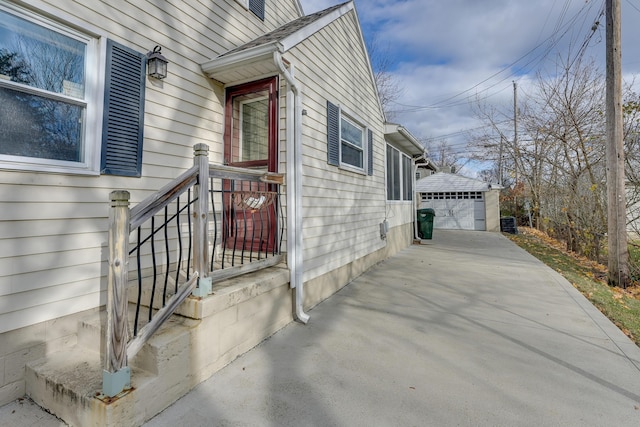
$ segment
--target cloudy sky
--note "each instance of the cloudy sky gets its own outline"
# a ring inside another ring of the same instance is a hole
[[[366,40],[377,39],[377,45],[391,55],[392,72],[403,89],[401,97],[391,109],[396,111],[394,121],[402,124],[420,139],[446,140],[454,152],[464,152],[470,131],[483,125],[475,118],[470,103],[479,98],[506,111],[513,106],[513,80],[518,83],[518,99],[523,99],[536,73],[549,74],[560,56],[574,55],[582,45],[586,45],[586,55],[594,57],[604,70],[605,36],[604,0],[355,0],[356,7]],[[626,80],[640,73],[640,0],[622,0],[623,71]],[[308,14],[342,2],[342,0],[301,0],[304,12]],[[593,32],[594,22],[600,23]]]

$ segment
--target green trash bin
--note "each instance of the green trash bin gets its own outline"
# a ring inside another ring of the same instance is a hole
[[[418,229],[418,236],[422,239],[432,239],[433,227],[433,223],[435,215],[434,209],[430,208],[423,209],[417,209]]]

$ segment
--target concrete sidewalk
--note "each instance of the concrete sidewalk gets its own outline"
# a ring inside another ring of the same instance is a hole
[[[177,426],[607,426],[640,426],[640,350],[565,280],[498,233],[436,231],[430,244],[411,247],[373,268],[310,312],[311,318],[309,325],[291,324],[243,356],[239,358],[146,424],[150,427]],[[0,424],[19,415],[43,416],[30,405],[16,405],[11,418],[2,418],[8,407],[0,408]],[[46,419],[38,418],[38,423],[9,425],[40,425]],[[54,417],[47,425],[57,425]]]
[[[625,426],[640,426],[640,350],[564,279],[498,233],[462,232],[436,230],[429,245],[413,246],[373,268],[331,298],[310,311],[311,319],[309,325],[291,324],[238,359],[146,424],[148,427],[173,426]]]

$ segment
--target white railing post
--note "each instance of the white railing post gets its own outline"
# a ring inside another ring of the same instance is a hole
[[[208,202],[209,198],[209,160],[208,156],[209,148],[206,144],[196,144],[194,147],[194,164],[198,166],[198,179],[197,192],[198,200],[195,206],[193,217],[193,236],[194,242],[193,246],[194,270],[199,274],[198,287],[194,290],[193,295],[197,297],[204,297],[211,293],[212,287],[211,277],[209,277],[208,254],[208,214],[209,206]]]
[[[103,395],[113,397],[130,387],[131,377],[127,359],[128,325],[127,307],[128,303],[127,291],[129,255],[128,250],[130,218],[129,201],[130,195],[128,191],[114,191],[110,193],[111,201],[111,207],[109,217],[109,234],[108,241],[109,247],[107,299],[106,355],[104,359],[103,380]]]

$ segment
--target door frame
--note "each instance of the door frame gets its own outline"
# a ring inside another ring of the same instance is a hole
[[[227,88],[225,92],[225,110],[224,133],[224,142],[223,157],[225,165],[250,168],[266,166],[268,172],[277,172],[278,162],[278,76],[273,76],[268,78],[235,86]],[[268,91],[268,122],[269,120],[267,159],[241,162],[232,162],[233,103],[234,98],[242,95],[264,91]]]
[[[227,88],[225,92],[225,108],[223,157],[225,165],[244,168],[265,168],[269,172],[278,172],[278,137],[279,133],[278,108],[278,76],[271,77]],[[269,224],[264,224],[264,217],[262,213],[256,216],[255,211],[245,211],[236,209],[231,202],[231,192],[246,190],[246,188],[235,188],[232,180],[224,180],[223,185],[226,209],[225,214],[225,237],[228,247],[232,245],[235,253],[236,246],[240,244],[243,251],[258,252],[265,250],[269,252],[275,251],[279,247],[277,236],[278,209],[277,202],[266,207],[266,217]],[[235,97],[267,91],[268,103],[268,127],[267,158],[257,160],[232,162],[234,112],[234,101]],[[256,238],[254,234],[247,236],[247,229],[254,230],[256,219],[260,225],[260,230],[267,230],[267,237],[265,241]],[[261,191],[277,191],[276,184],[256,183]],[[245,226],[238,229],[238,223]]]

